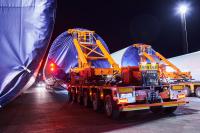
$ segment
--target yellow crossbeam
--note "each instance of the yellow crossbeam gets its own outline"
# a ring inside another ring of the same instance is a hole
[[[87,47],[82,44],[79,44],[86,49],[90,50],[91,52],[93,49]],[[104,55],[96,51],[92,51],[95,53],[101,56],[105,56]]]

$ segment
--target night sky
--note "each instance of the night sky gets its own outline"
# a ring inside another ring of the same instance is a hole
[[[182,29],[180,16],[176,12],[176,5],[182,1],[178,0],[95,0],[91,1],[85,0],[57,0],[57,13],[56,22],[52,39],[53,40],[60,34],[66,30],[70,28],[84,28],[88,29],[93,30],[103,38],[107,44],[109,48],[111,53],[126,47],[134,43],[146,43],[152,45],[154,49],[162,54],[167,57],[171,57],[176,56],[183,54],[183,46],[184,42],[182,33]],[[200,0],[187,0],[186,2],[190,4],[191,9],[187,15],[187,24],[188,34],[189,48],[189,52],[194,52],[200,50],[200,46],[199,42],[200,36]]]

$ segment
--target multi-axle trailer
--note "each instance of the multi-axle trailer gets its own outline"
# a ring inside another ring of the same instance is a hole
[[[170,84],[178,84],[185,87],[184,88],[184,89],[186,93],[186,96],[191,96],[189,95],[194,94],[198,97],[200,97],[200,82],[196,81],[193,81],[192,77],[190,72],[184,72],[171,62],[158,52],[153,49],[150,45],[142,44],[134,44],[122,50],[121,50],[114,53],[112,55],[113,58],[116,59],[117,63],[121,64],[121,66],[131,66],[135,65],[138,66],[138,62],[143,63],[151,63],[158,64],[159,70],[159,74],[160,80],[161,80],[165,82],[170,82]],[[138,59],[141,58],[140,60]]]
[[[99,111],[103,109],[108,117],[112,117],[111,116],[115,118],[119,116],[120,112],[149,109],[154,113],[171,113],[175,111],[178,106],[186,104],[186,101],[182,100],[181,100],[184,96],[183,92],[181,91],[173,90],[171,87],[173,86],[156,86],[152,88],[153,87],[147,86],[146,87],[140,86],[103,86],[105,85],[99,86],[88,86],[90,85],[83,86],[77,85],[73,85],[69,87],[69,91],[71,95],[70,100],[70,101],[79,102],[77,103],[82,104],[87,107],[88,106],[92,106],[94,111]]]
[[[171,113],[176,110],[178,106],[186,104],[186,102],[184,99],[185,95],[183,90],[183,86],[174,84],[165,83],[160,81],[158,63],[141,63],[137,66],[120,67],[111,56],[108,51],[104,43],[96,37],[96,32],[82,29],[71,29],[66,32],[73,38],[72,41],[77,52],[77,63],[78,63],[76,67],[71,67],[69,72],[66,76],[66,81],[68,86],[67,89],[69,93],[69,100],[73,102],[77,102],[86,106],[92,106],[93,110],[97,111],[104,110],[107,116],[115,118],[119,116],[120,112],[124,112],[128,111],[150,109],[154,113]],[[106,65],[101,65],[101,63],[108,64]]]

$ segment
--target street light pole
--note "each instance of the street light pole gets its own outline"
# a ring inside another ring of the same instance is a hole
[[[187,31],[186,17],[184,13],[183,15],[182,13],[181,18],[182,25],[183,35],[185,45],[184,49],[184,53],[188,54],[189,50],[188,38]]]
[[[183,33],[184,45],[184,53],[187,54],[188,54],[189,50],[188,38],[187,31],[186,15],[186,14],[188,11],[188,6],[185,4],[180,4],[178,8],[178,12],[181,16],[182,29]]]

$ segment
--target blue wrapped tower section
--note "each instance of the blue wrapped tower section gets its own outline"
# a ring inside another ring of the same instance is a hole
[[[131,46],[125,48],[116,52],[112,53],[111,55],[116,62],[121,66],[123,67],[130,66],[139,66],[140,60],[140,56],[139,54],[140,52],[138,48],[131,45]],[[155,56],[155,51],[153,50],[152,49],[151,54],[152,56],[156,62],[159,62],[160,61],[156,55]],[[151,62],[147,59],[146,62],[149,63]]]
[[[2,107],[8,103],[21,93],[25,89],[32,85],[37,74],[39,70],[40,65],[48,46],[49,41],[52,33],[54,24],[55,16],[56,5],[55,0],[0,0],[0,43],[1,47],[0,52],[0,58],[1,62],[0,67],[0,107]]]
[[[65,80],[66,76],[68,76],[70,69],[78,66],[78,54],[73,41],[73,35],[68,33],[69,32],[65,31],[56,38],[52,44],[50,49],[45,67],[44,72],[45,79],[47,79],[53,75],[54,76],[59,79],[64,80]],[[111,67],[108,61],[106,60],[96,60],[91,62],[92,67],[99,68],[109,68]],[[101,42],[107,50],[108,51],[109,51],[107,46],[105,42],[98,34],[94,33],[94,39],[100,40]],[[51,73],[49,69],[50,69],[50,64],[53,63],[57,66],[57,71],[60,71],[55,74],[56,73]],[[86,29],[76,28],[79,30],[84,30]],[[97,48],[96,51],[100,52],[100,49]],[[94,41],[95,43],[95,40]]]

